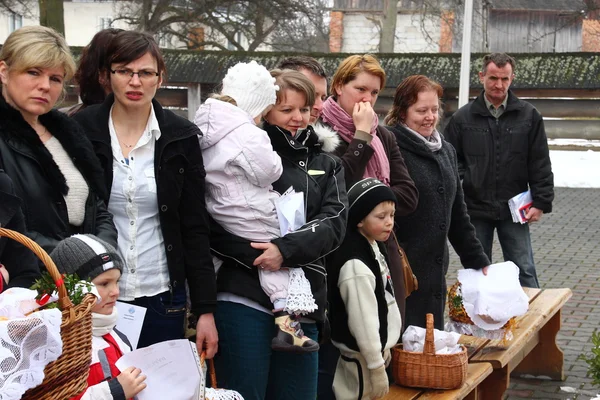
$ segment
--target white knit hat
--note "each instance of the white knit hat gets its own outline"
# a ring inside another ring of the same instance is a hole
[[[264,66],[260,65],[254,61],[248,63],[239,63],[229,69],[223,81],[223,86],[221,94],[229,96],[235,100],[238,107],[245,111],[253,118],[259,116],[267,107],[276,103],[276,93],[279,88],[275,83],[275,79]]]

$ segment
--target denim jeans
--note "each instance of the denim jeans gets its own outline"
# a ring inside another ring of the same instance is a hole
[[[186,310],[186,294],[185,287],[181,286],[172,292],[168,291],[158,294],[154,296],[137,298],[133,301],[125,302],[147,308],[138,344],[138,348],[146,347],[159,342],[176,339],[180,339],[184,338],[184,329]]]
[[[275,325],[273,316],[246,306],[231,302],[219,301],[215,318],[219,336],[219,350],[215,358],[217,383],[219,387],[238,391],[247,400],[301,400],[316,399],[317,389],[318,352],[300,354],[271,351],[271,341],[275,334]],[[316,341],[318,335],[316,323],[303,323],[302,328],[307,336]]]
[[[539,288],[539,284],[536,272],[528,224],[513,223],[512,220],[492,220],[478,219],[472,218],[471,222],[475,228],[477,237],[481,243],[488,258],[492,261],[492,248],[494,232],[496,228],[505,261],[513,261],[519,268],[519,277],[521,285],[525,287]]]

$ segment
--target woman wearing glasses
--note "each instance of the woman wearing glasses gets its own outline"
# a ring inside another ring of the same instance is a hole
[[[138,348],[162,341],[183,338],[186,300],[185,280],[189,285],[193,313],[199,316],[197,340],[200,349],[205,340],[210,358],[216,353],[217,336],[212,313],[216,305],[216,281],[208,244],[208,225],[204,196],[204,166],[198,140],[199,129],[192,123],[163,108],[154,98],[165,74],[165,64],[158,46],[152,37],[145,33],[126,31],[117,34],[108,46],[103,72],[113,91],[102,104],[89,107],[73,117],[84,126],[104,169],[106,189],[110,192],[108,208],[113,215],[118,232],[118,248],[126,263],[120,282],[120,300],[147,308]]]

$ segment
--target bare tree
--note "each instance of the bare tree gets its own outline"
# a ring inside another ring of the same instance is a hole
[[[394,51],[394,47],[398,8],[398,0],[384,0],[383,9],[383,18],[381,22],[379,52],[391,53]]]
[[[301,52],[317,52],[322,53],[329,52],[329,23],[328,0],[308,0],[313,5],[300,12],[297,13],[297,17],[282,25],[276,28],[268,43],[276,51]]]
[[[254,51],[262,44],[268,43],[272,35],[279,30],[290,29],[287,27],[302,16],[312,21],[314,17],[314,4],[321,0],[308,0],[304,1],[290,0],[135,0],[131,2],[122,3],[115,20],[123,20],[138,29],[158,34],[166,34],[178,38],[192,48],[200,48],[207,45],[226,50],[231,48],[241,51]],[[227,43],[223,43],[222,38],[226,39]]]

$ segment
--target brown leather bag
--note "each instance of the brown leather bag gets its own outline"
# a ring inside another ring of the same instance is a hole
[[[409,296],[412,292],[418,289],[418,282],[417,278],[414,274],[410,265],[407,257],[404,251],[400,245],[394,232],[391,232],[393,236],[397,246],[402,267],[404,280],[405,290],[405,298]]]

